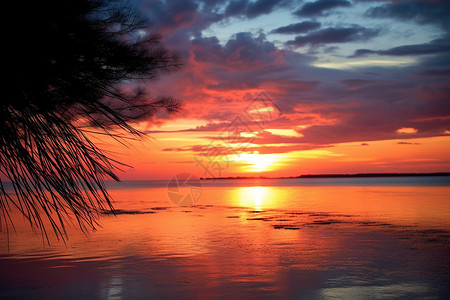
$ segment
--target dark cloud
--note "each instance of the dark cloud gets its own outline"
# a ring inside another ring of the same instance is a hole
[[[420,57],[420,64],[431,68],[436,69],[448,68],[450,65],[450,53],[446,53],[444,54],[434,55],[430,56],[426,56]]]
[[[243,14],[245,11],[247,7],[247,2],[249,1],[243,1],[238,0],[234,1],[231,1],[228,5],[225,10],[225,15],[228,17],[234,16],[236,15]]]
[[[450,68],[445,68],[447,69],[435,69],[423,70],[417,73],[420,75],[422,75],[428,77],[443,77],[450,78]]]
[[[226,55],[227,63],[234,66],[240,66],[244,65],[247,67],[267,65],[273,62],[276,58],[275,51],[276,53],[276,48],[273,43],[267,41],[263,35],[253,38],[251,34],[247,32],[243,32],[236,34],[235,38],[228,41],[224,48],[224,54]],[[270,55],[272,53],[275,55]]]
[[[275,62],[279,56],[278,51],[273,43],[267,41],[264,35],[253,37],[251,33],[246,32],[238,33],[223,46],[220,45],[218,39],[214,37],[208,38],[199,38],[192,41],[194,48],[194,53],[197,60],[205,62],[210,62],[230,69],[239,70],[249,70],[270,65]]]
[[[306,21],[298,23],[292,24],[275,29],[270,33],[289,34],[294,34],[305,33],[312,30],[317,29],[321,26],[321,22],[307,21]]]
[[[196,60],[204,62],[208,62],[220,60],[224,60],[223,50],[217,38],[213,36],[214,37],[200,37],[192,40],[191,43],[193,52]]]
[[[149,19],[151,23],[156,30],[167,28],[178,28],[183,26],[183,25],[192,23],[198,15],[197,11],[199,7],[197,2],[193,0],[174,0],[165,2],[161,1],[157,1],[145,2],[139,5],[143,12]]]
[[[378,83],[379,81],[363,79],[345,79],[339,81],[348,87],[353,89],[363,87],[374,84]]]
[[[355,26],[351,27],[331,28],[327,28],[317,31],[313,32],[307,35],[298,36],[293,40],[286,42],[286,44],[298,47],[304,46],[308,44],[312,45],[334,43],[343,43],[355,41],[364,41],[379,35],[380,31],[377,29],[373,29],[367,28],[360,26]]]
[[[258,0],[254,1],[244,0],[232,0],[226,5],[224,15],[225,18],[230,17],[234,17],[239,16],[249,18],[254,18],[263,15],[271,13],[276,7],[284,7],[289,6],[290,0],[278,1],[280,0]]]
[[[409,1],[395,2],[371,8],[366,11],[365,15],[374,18],[392,18],[404,21],[414,21],[420,24],[435,24],[447,30],[450,30],[450,3],[446,0],[429,1],[417,0],[415,1]]]
[[[223,7],[223,1],[221,0],[197,0],[200,5],[201,6],[203,11],[208,12],[213,12],[215,13]]]
[[[296,74],[298,68],[303,67],[312,61],[312,58],[295,52],[280,49],[271,42],[267,41],[266,37],[262,34],[255,36],[248,32],[242,32],[234,35],[225,45],[221,45],[216,37],[205,38],[201,37],[192,40],[192,53],[195,57],[195,61],[208,64],[208,68],[213,74],[212,78],[220,77],[213,86],[221,89],[228,88],[232,89],[234,84],[241,87],[257,87],[261,81],[278,83],[281,87],[292,88],[304,88],[306,85],[311,87],[310,79],[306,82]],[[290,70],[294,74],[289,74]]]
[[[402,142],[398,142],[397,144],[402,145],[421,145],[421,143],[413,142],[415,143],[400,141]]]
[[[382,55],[401,56],[410,56],[434,54],[450,53],[450,39],[446,38],[441,38],[432,41],[428,43],[399,46],[385,50],[380,50],[360,49],[356,50],[354,54],[350,57],[357,57],[366,56],[372,54]]]
[[[447,53],[438,54],[432,55],[425,55],[418,58],[418,64],[419,68],[416,69],[416,74],[420,76],[425,80],[435,80],[439,78],[445,78],[450,79],[450,52]]]
[[[246,13],[247,17],[252,18],[261,15],[270,13],[273,9],[280,1],[278,0],[257,0],[257,1],[249,3],[247,9]]]
[[[293,13],[298,16],[307,17],[320,15],[322,14],[326,11],[334,8],[341,7],[347,7],[351,6],[351,2],[344,0],[317,0],[319,1],[311,2],[307,3],[304,5],[298,10]]]

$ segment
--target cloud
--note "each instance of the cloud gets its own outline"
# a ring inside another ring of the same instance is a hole
[[[230,1],[230,2],[226,8],[225,11],[225,15],[229,17],[244,13],[246,9],[247,5],[247,1],[241,1],[238,0],[234,1]]]
[[[222,145],[216,145],[213,144],[209,145],[196,145],[180,147],[170,148],[164,148],[163,151],[168,152],[193,152],[197,154],[197,155],[206,156],[224,156],[231,155],[235,154],[233,150],[233,148]]]
[[[164,133],[173,132],[217,132],[222,130],[229,126],[230,122],[221,122],[219,123],[209,123],[205,125],[197,126],[190,128],[185,129],[169,130],[156,130],[154,129],[145,131],[146,134]]]
[[[415,143],[400,141],[402,142],[398,142],[397,144],[402,145],[421,145],[421,143],[413,142]]]
[[[414,134],[418,132],[419,131],[415,128],[409,127],[403,127],[398,129],[397,128],[396,133],[401,134]]]
[[[271,13],[276,7],[283,7],[289,5],[290,1],[268,0],[258,0],[254,1],[244,0],[232,0],[225,7],[223,16],[224,18],[235,17],[245,17],[251,19],[263,15]]]
[[[239,68],[244,68],[247,70],[250,68],[260,67],[274,63],[277,59],[277,49],[273,43],[267,41],[264,35],[260,35],[255,38],[249,32],[242,32],[236,34],[234,39],[230,39],[223,48],[227,64]]]
[[[273,9],[280,1],[278,0],[257,0],[257,1],[249,3],[246,12],[246,16],[250,18],[256,17],[261,15],[270,13]]]
[[[178,29],[188,24],[192,24],[198,16],[198,3],[193,0],[187,0],[185,1],[171,1],[166,3],[161,1],[144,2],[141,6],[142,11],[149,19],[156,30],[166,29],[169,28]]]
[[[204,62],[209,62],[231,70],[243,70],[247,71],[265,67],[282,62],[281,52],[277,49],[273,43],[267,41],[264,35],[259,35],[255,37],[249,32],[242,32],[234,35],[224,46],[220,45],[219,41],[216,37],[206,38],[197,38],[192,41],[193,46],[193,50],[196,60]]]
[[[280,27],[271,31],[271,33],[288,34],[294,34],[305,33],[312,30],[317,29],[321,26],[321,22],[307,21],[306,21],[298,23],[292,24],[286,26]]]
[[[350,7],[351,5],[352,4],[348,1],[344,0],[320,0],[313,2],[309,2],[304,5],[298,10],[294,12],[294,14],[303,17],[309,17],[314,16],[321,15],[326,11],[339,7]]]
[[[307,109],[323,120],[335,120],[328,123],[322,122],[302,121],[298,118],[291,120],[291,124],[313,124],[298,132],[304,136],[298,142],[320,145],[347,142],[395,139],[407,139],[415,137],[441,136],[445,130],[449,128],[450,119],[445,117],[450,114],[450,108],[446,102],[445,97],[450,97],[450,89],[446,84],[431,81],[425,82],[420,77],[408,76],[408,70],[400,71],[387,68],[385,74],[392,72],[398,78],[389,80],[386,75],[365,75],[366,78],[373,78],[382,77],[384,80],[372,80],[356,78],[348,78],[340,80],[347,88],[343,89],[322,85],[313,91],[315,101],[323,104],[315,107],[308,103],[297,107],[297,111]]]
[[[287,45],[298,47],[304,46],[308,44],[313,45],[321,44],[338,43],[344,43],[356,41],[364,41],[372,38],[379,35],[380,31],[377,29],[372,29],[360,26],[352,26],[354,27],[349,27],[327,28],[314,32],[310,34],[301,36],[297,36],[294,40],[287,41],[286,44]]]
[[[449,67],[450,65],[450,53],[444,53],[440,54],[423,56],[418,59],[419,64],[425,69],[423,70],[419,70],[419,74],[427,76],[442,77],[449,77],[450,71]]]
[[[197,155],[206,157],[217,156],[222,158],[222,162],[226,162],[230,160],[231,156],[240,155],[244,153],[252,153],[256,150],[260,154],[287,153],[297,151],[301,151],[325,148],[330,147],[326,145],[317,146],[310,144],[302,144],[300,143],[296,144],[292,144],[280,145],[254,145],[250,147],[239,148],[240,151],[233,151],[238,149],[234,149],[229,147],[225,147],[220,145],[216,145],[208,147],[204,145],[196,145],[183,147],[173,148],[166,148],[162,151],[171,152],[193,152]]]
[[[378,80],[357,79],[356,79],[342,79],[344,80],[340,80],[339,82],[345,85],[348,89],[355,90],[365,87],[375,84],[380,83],[380,81]]]
[[[450,29],[450,3],[445,0],[427,1],[418,0],[414,1],[398,1],[370,8],[365,13],[366,16],[376,18],[391,18],[404,21],[414,21],[420,24],[435,24],[447,30]]]
[[[443,77],[450,78],[450,68],[446,68],[448,69],[430,70],[424,70],[419,72],[420,75],[423,75],[429,77]]]
[[[426,55],[433,54],[450,53],[450,40],[448,34],[444,38],[436,39],[428,43],[407,45],[395,47],[385,50],[380,50],[360,49],[356,50],[351,57],[361,57],[373,54],[379,55],[392,56],[409,56]]]
[[[348,142],[367,143],[374,140],[419,138],[444,135],[445,130],[450,130],[450,120],[442,117],[450,115],[449,97],[450,89],[445,77],[449,70],[450,57],[445,36],[427,43],[420,43],[385,49],[366,49],[366,55],[419,55],[415,69],[386,65],[382,67],[340,70],[319,68],[312,65],[317,58],[278,45],[263,34],[246,32],[236,33],[229,39],[224,41],[208,33],[207,37],[202,34],[202,30],[229,17],[253,18],[286,6],[289,1],[235,1],[197,0],[193,1],[156,1],[155,17],[161,11],[160,22],[165,44],[180,51],[186,63],[183,71],[168,77],[148,89],[153,93],[168,94],[180,98],[185,104],[185,108],[172,118],[198,119],[210,124],[189,129],[182,132],[203,132],[207,135],[216,136],[239,114],[258,92],[264,90],[282,107],[283,115],[267,124],[268,129],[292,129],[299,132],[299,136],[293,137],[270,135],[259,136],[254,142],[262,146],[257,149],[261,153],[288,151],[299,149],[324,147],[335,143]],[[321,29],[319,22],[305,21],[274,29],[272,33],[302,34],[286,44],[296,47],[364,41],[388,33],[360,25]],[[405,126],[417,129],[417,134],[397,134],[396,130]],[[179,148],[165,151],[201,151],[201,148]],[[327,13],[328,9],[322,9],[319,14]]]

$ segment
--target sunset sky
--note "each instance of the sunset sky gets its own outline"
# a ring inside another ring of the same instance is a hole
[[[183,101],[183,111],[173,115],[159,114],[147,122],[139,123],[138,127],[149,134],[149,138],[139,142],[129,141],[128,148],[99,139],[99,145],[110,151],[113,157],[134,167],[123,167],[120,179],[167,179],[181,172],[189,172],[199,177],[238,176],[296,176],[302,174],[378,172],[429,172],[450,171],[450,2],[441,0],[395,1],[320,0],[314,1],[235,0],[231,1],[199,0],[159,1],[147,0],[132,0],[133,4],[151,21],[153,30],[163,35],[163,44],[179,53],[184,64],[183,70],[146,85],[151,95],[170,95]]]

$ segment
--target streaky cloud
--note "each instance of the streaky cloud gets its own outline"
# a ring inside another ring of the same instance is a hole
[[[364,41],[370,39],[379,35],[380,31],[379,29],[373,29],[360,26],[355,26],[351,27],[347,27],[327,28],[317,31],[311,33],[307,35],[298,36],[293,40],[287,41],[286,44],[287,45],[298,47],[304,46],[308,44],[310,45],[327,44],[340,43],[344,43],[356,41]]]
[[[361,57],[373,54],[379,55],[394,56],[409,56],[424,55],[435,54],[450,53],[450,40],[447,38],[439,38],[441,39],[436,39],[428,43],[407,45],[395,47],[385,50],[380,50],[360,49],[356,50],[350,58]]]
[[[348,1],[344,0],[318,0],[318,1],[306,3],[298,10],[294,12],[294,14],[303,17],[309,17],[314,16],[321,15],[326,11],[339,7],[350,7],[351,5],[352,4]]]
[[[271,31],[271,33],[286,34],[295,34],[304,33],[317,29],[321,26],[320,22],[309,21],[305,21],[303,22],[297,23],[277,28]]]
[[[258,0],[254,1],[244,0],[231,0],[225,8],[223,15],[224,18],[235,17],[245,17],[251,19],[259,16],[268,14],[272,12],[275,8],[279,7],[283,7],[289,5],[290,1],[268,0]]]

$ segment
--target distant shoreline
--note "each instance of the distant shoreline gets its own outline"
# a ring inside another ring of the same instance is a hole
[[[200,180],[212,180],[235,179],[285,179],[308,178],[362,178],[385,177],[419,177],[446,176],[450,176],[450,172],[438,172],[434,173],[367,173],[345,174],[306,174],[297,176],[283,177],[277,177],[255,176],[247,176],[225,177],[215,177],[205,178],[201,177]]]

